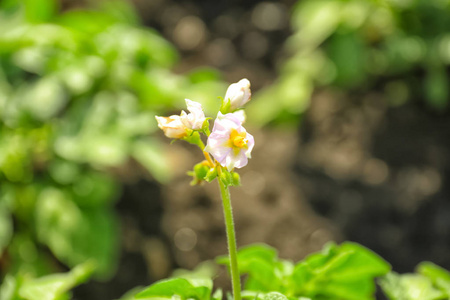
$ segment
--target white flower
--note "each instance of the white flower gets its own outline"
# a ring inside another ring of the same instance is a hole
[[[239,82],[231,84],[227,90],[224,100],[225,104],[230,103],[230,110],[231,112],[245,105],[251,99],[251,95],[250,84],[249,80],[244,78],[239,81]]]
[[[234,114],[230,113],[223,115],[220,111],[215,121],[213,130],[208,138],[205,150],[213,155],[213,156],[219,163],[230,171],[234,168],[241,168],[248,164],[248,158],[251,158],[251,152],[254,146],[254,137],[246,131],[241,122]]]
[[[180,115],[181,121],[187,128],[194,130],[198,130],[202,129],[204,121],[206,120],[205,115],[203,111],[202,106],[200,103],[186,99],[185,99],[187,107],[190,113],[188,114],[183,110]]]
[[[234,112],[233,111],[233,115],[237,118],[238,118],[241,123],[241,124],[245,123],[246,119],[246,115],[244,110],[238,110]]]
[[[187,129],[188,129],[181,121],[181,117],[177,115],[173,115],[168,117],[163,117],[155,116],[156,119],[158,123],[158,127],[163,130],[164,134],[168,137],[170,138],[179,139],[185,137],[187,134]]]

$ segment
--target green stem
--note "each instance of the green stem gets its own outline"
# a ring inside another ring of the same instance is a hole
[[[240,280],[237,261],[237,252],[235,232],[234,225],[230,195],[228,186],[227,186],[218,178],[222,199],[225,219],[226,231],[227,235],[230,264],[231,275],[232,285],[234,300],[241,300],[241,291]]]

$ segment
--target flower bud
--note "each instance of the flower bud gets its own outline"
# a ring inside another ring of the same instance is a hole
[[[210,168],[208,167],[207,163],[203,162],[199,163],[194,166],[194,173],[196,178],[200,180],[203,180],[207,174]]]
[[[164,134],[169,138],[179,139],[184,137],[187,136],[187,130],[188,128],[181,122],[180,117],[181,116],[173,115],[169,117],[163,117],[155,116],[156,119],[158,123],[158,127],[163,130]]]
[[[235,186],[240,186],[241,184],[240,180],[240,176],[239,174],[235,172],[231,172],[232,180],[232,185]]]
[[[239,81],[239,82],[231,84],[227,90],[224,100],[224,106],[229,105],[229,111],[226,112],[232,112],[239,108],[244,106],[251,99],[251,95],[250,84],[249,80],[244,78]]]
[[[210,182],[214,180],[217,176],[217,171],[215,167],[214,168],[210,168],[205,177],[204,176],[205,181]]]

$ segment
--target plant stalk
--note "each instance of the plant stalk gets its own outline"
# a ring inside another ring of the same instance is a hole
[[[227,237],[228,241],[228,249],[230,262],[230,266],[232,285],[234,300],[241,300],[241,290],[240,279],[237,261],[237,250],[235,233],[231,202],[230,196],[229,187],[226,185],[218,178],[222,198],[224,213],[225,221]]]

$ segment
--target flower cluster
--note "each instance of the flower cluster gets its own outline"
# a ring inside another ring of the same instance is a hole
[[[185,99],[188,112],[182,111],[180,115],[174,115],[167,117],[162,117],[156,116],[159,128],[163,130],[164,134],[168,137],[174,139],[181,139],[197,145],[203,150],[206,160],[195,167],[193,173],[196,184],[204,180],[210,181],[215,178],[218,174],[225,174],[224,177],[228,176],[230,185],[233,184],[233,176],[238,176],[231,173],[234,168],[242,168],[247,164],[254,146],[254,138],[242,125],[245,121],[245,113],[241,109],[251,98],[250,82],[246,79],[243,79],[238,82],[231,84],[227,90],[214,124],[212,132],[210,134],[208,118],[206,118],[201,104],[197,102]],[[205,147],[200,137],[200,133],[207,135],[207,143]],[[213,162],[210,153],[214,159]]]

